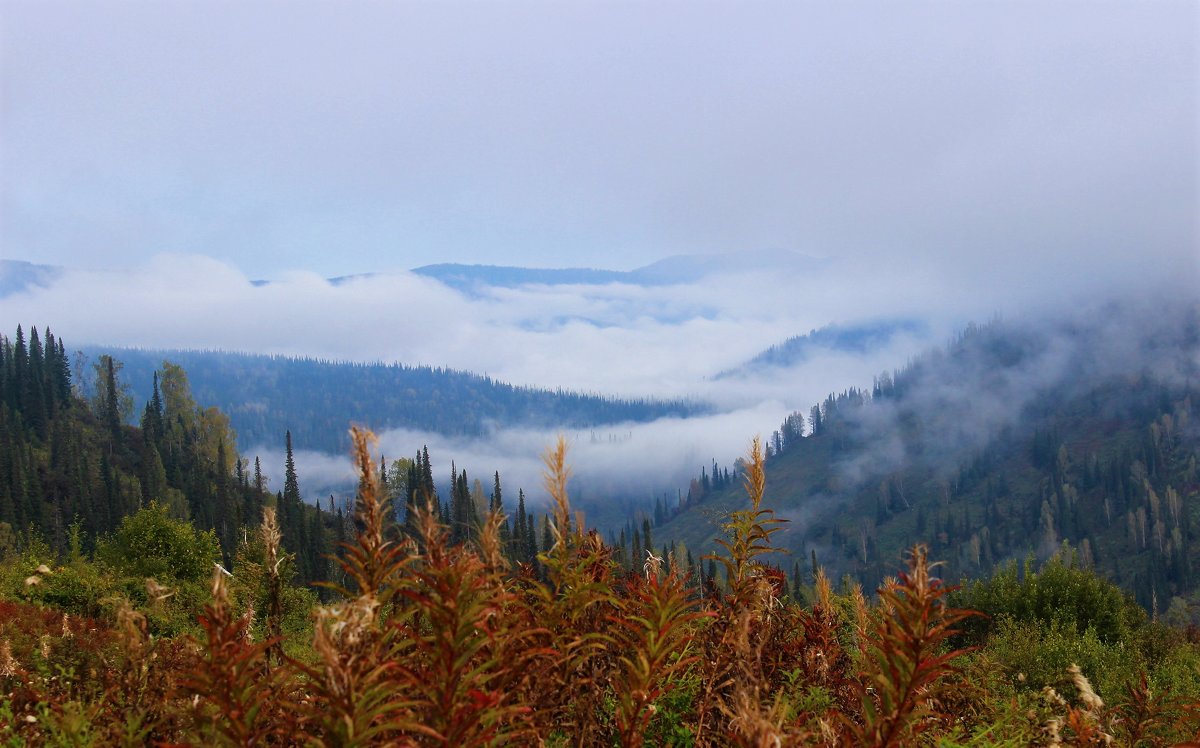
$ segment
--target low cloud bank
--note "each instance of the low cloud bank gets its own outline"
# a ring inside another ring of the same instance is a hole
[[[646,424],[619,424],[594,429],[561,432],[567,440],[572,471],[572,496],[580,501],[631,500],[646,502],[666,492],[673,497],[678,489],[686,492],[687,482],[715,459],[724,467],[732,467],[733,461],[746,453],[752,437],[775,420],[784,407],[779,401],[766,401],[752,408],[698,418],[667,418]],[[507,499],[515,500],[519,488],[524,491],[531,505],[545,507],[548,498],[542,486],[542,455],[556,440],[560,432],[533,429],[499,429],[487,438],[462,438],[405,429],[380,432],[375,454],[389,460],[410,457],[427,445],[435,479],[444,495],[449,480],[451,463],[490,489],[493,472],[499,471]],[[332,491],[340,502],[353,490],[355,478],[349,457],[312,452],[297,452],[294,456],[303,494],[309,501],[324,500]],[[284,453],[276,448],[251,448],[246,454],[259,457],[274,489],[283,486]]]
[[[892,293],[884,303],[880,287],[848,268],[815,270],[809,278],[753,270],[704,278],[692,283],[650,287],[622,284],[490,288],[468,297],[434,280],[405,271],[358,277],[334,285],[312,273],[290,272],[267,284],[256,284],[228,264],[197,255],[162,255],[127,273],[67,270],[51,285],[0,298],[0,317],[51,327],[70,343],[173,349],[214,349],[356,361],[396,361],[477,371],[511,383],[628,396],[682,397],[697,394],[698,383],[718,372],[738,365],[774,343],[832,322],[895,315],[958,319],[961,312],[947,313],[936,293],[923,300],[917,288],[933,289],[938,281],[913,275],[899,286],[909,292]]]
[[[849,387],[870,388],[873,375],[897,369],[929,346],[943,343],[966,322],[1001,315],[1039,320],[1070,318],[1081,324],[1092,315],[1107,325],[1087,339],[1096,362],[1136,362],[1144,352],[1138,345],[1163,298],[1196,298],[1195,274],[1174,278],[1066,279],[1053,295],[1035,284],[1021,290],[952,278],[925,268],[828,262],[805,274],[768,273],[752,268],[667,286],[616,284],[491,288],[469,297],[430,279],[403,270],[332,283],[312,273],[288,273],[267,284],[257,284],[227,264],[201,256],[163,255],[129,273],[68,270],[50,285],[0,298],[0,318],[51,328],[71,346],[88,343],[153,348],[221,349],[355,361],[396,361],[471,370],[511,383],[632,397],[691,397],[714,403],[722,412],[709,416],[568,433],[577,483],[586,498],[671,495],[713,460],[730,466],[757,433],[767,438],[786,416]],[[485,440],[466,440],[410,431],[380,433],[380,452],[391,458],[407,457],[427,443],[439,482],[448,480],[450,460],[484,482],[497,469],[511,492],[522,487],[534,502],[541,500],[540,455],[556,434],[499,424]],[[1011,420],[1038,384],[1068,372],[1074,361],[1054,339],[1024,369],[1008,373],[987,391],[962,387],[970,371],[946,371],[931,394],[930,407],[958,408],[964,415],[949,435],[965,444]],[[928,332],[898,334],[884,347],[861,354],[822,350],[800,364],[714,380],[714,374],[740,365],[769,346],[827,324],[869,320],[920,319]],[[297,454],[305,494],[312,500],[354,484],[348,460],[341,455]],[[863,424],[878,435],[874,460],[901,459],[885,410],[871,412],[880,423]],[[1077,303],[1080,298],[1108,298],[1115,294],[1153,299],[1135,316]],[[282,454],[277,448],[253,450],[281,487]],[[866,473],[871,466],[848,466],[848,474]]]

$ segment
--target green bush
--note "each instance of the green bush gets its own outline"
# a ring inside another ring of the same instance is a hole
[[[148,506],[123,519],[115,533],[99,542],[96,551],[97,559],[110,566],[121,576],[141,578],[153,578],[161,583],[204,581],[211,577],[214,563],[221,557],[219,544],[214,531],[200,532],[188,522],[171,518],[165,506],[152,501]]]
[[[1075,695],[1068,669],[1072,664],[1078,665],[1101,697],[1111,700],[1121,693],[1125,684],[1137,678],[1145,663],[1137,647],[1125,642],[1105,642],[1091,626],[1078,634],[1072,625],[1061,621],[1044,622],[1029,620],[1016,620],[1006,615],[996,620],[996,629],[989,641],[986,653],[1004,672],[1012,684],[1035,690],[1051,685],[1067,698]]]
[[[29,588],[27,595],[30,600],[62,610],[73,615],[96,617],[101,613],[101,600],[110,593],[110,584],[99,572],[95,565],[82,561],[76,561],[64,566],[54,568],[50,574],[39,575],[41,580],[37,586]]]
[[[1194,644],[1184,643],[1171,649],[1151,674],[1151,686],[1155,692],[1172,694],[1185,702],[1195,703],[1200,700],[1200,647]]]
[[[1146,622],[1146,614],[1128,594],[1090,569],[1076,566],[1069,548],[1063,549],[1035,571],[1032,559],[1028,559],[1020,570],[1014,561],[999,568],[991,578],[964,585],[951,599],[952,606],[976,610],[989,616],[964,622],[959,643],[963,645],[980,645],[994,631],[1000,619],[1006,618],[1018,622],[1036,622],[1080,634],[1090,629],[1100,641],[1107,643],[1127,641]]]

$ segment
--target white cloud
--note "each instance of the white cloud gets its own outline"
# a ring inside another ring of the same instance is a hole
[[[294,271],[267,285],[256,285],[228,264],[195,255],[161,255],[128,273],[71,270],[49,287],[0,299],[0,315],[30,324],[49,325],[72,344],[88,343],[150,348],[218,349],[360,361],[401,361],[485,372],[503,381],[616,395],[673,397],[709,394],[704,379],[745,360],[773,343],[834,321],[912,310],[910,303],[876,300],[870,279],[830,274],[799,279],[754,273],[705,279],[694,284],[650,287],[621,284],[493,289],[479,298],[468,298],[426,277],[399,271],[332,284],[314,274]]]

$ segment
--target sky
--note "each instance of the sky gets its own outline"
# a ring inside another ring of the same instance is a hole
[[[880,265],[941,265],[964,277],[1083,273],[1103,279],[1145,266],[1193,269],[1197,202],[1197,5],[1193,2],[752,3],[546,2],[105,2],[1,0],[0,40],[0,247],[5,258],[96,269],[136,269],[157,254],[197,254],[225,262],[254,279],[302,270],[329,276],[451,262],[630,269],[669,255],[780,249]]]
[[[51,286],[0,298],[0,319],[50,326],[72,344],[221,349],[458,367],[516,383],[628,396],[696,397],[717,401],[723,412],[710,420],[632,428],[622,461],[667,443],[680,474],[742,454],[753,433],[769,434],[787,413],[895,367],[973,319],[1056,314],[1109,295],[1196,296],[1199,292],[1200,5],[1193,2],[358,2],[0,0],[0,258],[68,267]],[[671,256],[715,254],[745,262],[740,269],[669,285],[612,284],[492,288],[467,296],[407,270],[442,262],[628,270]],[[919,319],[928,330],[860,356],[827,355],[769,379],[715,382],[713,376],[790,337],[827,324],[879,319]],[[392,433],[384,446],[398,455],[420,440],[480,456],[473,472],[490,473],[500,451],[533,473],[545,434],[508,433],[503,446],[438,442],[436,435]],[[324,279],[361,273],[377,274],[335,286]]]

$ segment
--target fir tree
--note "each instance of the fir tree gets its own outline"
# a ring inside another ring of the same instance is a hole
[[[537,538],[533,513],[526,514],[526,529],[525,533],[526,547],[525,553],[529,563],[536,565],[538,552],[537,545]],[[519,497],[523,499],[523,490]]]
[[[253,485],[255,492],[261,496],[266,493],[266,481],[262,472],[260,458],[256,455],[255,460]]]
[[[301,500],[294,460],[292,439],[290,430],[288,430],[285,437],[286,449],[285,472],[285,482],[283,496],[284,500],[291,504],[299,504]]]
[[[518,495],[518,506],[514,526],[512,542],[514,560],[523,563],[528,563],[532,560],[529,556],[527,550],[528,545],[527,540],[525,497],[521,488]]]
[[[104,382],[103,421],[115,439],[119,438],[121,422],[114,362],[111,356],[104,356]]]

